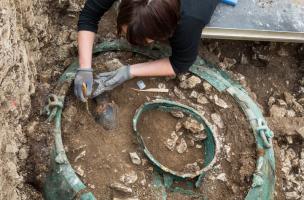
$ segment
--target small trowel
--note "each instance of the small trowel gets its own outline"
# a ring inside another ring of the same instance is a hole
[[[83,83],[82,86],[82,91],[85,98],[85,102],[84,102],[86,106],[86,109],[89,115],[93,116],[89,109],[89,106],[88,97],[86,96],[87,92],[87,87],[85,83]]]

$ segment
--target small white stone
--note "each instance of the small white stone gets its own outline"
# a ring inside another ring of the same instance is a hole
[[[78,160],[83,158],[84,156],[85,158],[86,153],[85,149],[84,151],[82,151],[79,155],[75,157],[74,162],[77,162]]]
[[[198,93],[197,92],[193,90],[190,95],[190,98],[197,98],[198,97]]]
[[[75,166],[75,170],[77,174],[83,177],[84,177],[84,171],[81,166]]]
[[[200,170],[200,168],[197,162],[193,162],[195,163],[188,164],[185,166],[184,171],[185,172],[189,172],[187,173],[191,172],[189,173],[194,173]]]
[[[268,106],[270,106],[270,107],[275,103],[276,99],[272,96],[270,98],[269,96],[268,102]]]
[[[296,130],[299,135],[301,135],[301,136],[304,140],[304,126]]]
[[[166,89],[166,85],[163,83],[159,83],[158,86],[159,89]]]
[[[175,131],[178,132],[182,127],[182,123],[179,121],[178,121],[175,127]]]
[[[184,89],[191,89],[195,87],[199,84],[201,83],[201,79],[199,77],[192,75],[194,76],[192,76],[185,80],[180,83],[179,86]]]
[[[225,57],[223,61],[224,62],[219,63],[219,66],[224,69],[229,69],[237,63],[236,59],[232,58],[229,58]]]
[[[292,200],[299,199],[300,198],[299,194],[295,191],[291,191],[293,192],[286,192],[285,195],[287,200]]]
[[[176,148],[177,152],[181,154],[187,151],[187,145],[186,141],[182,138],[179,145],[176,146]]]
[[[171,133],[171,138],[170,138],[165,141],[165,145],[170,151],[174,151],[178,138],[177,134],[174,132]]]
[[[290,109],[291,110],[287,110],[286,115],[288,117],[296,117],[296,115],[295,111]]]
[[[248,60],[248,58],[243,54],[242,53],[241,60],[241,64],[246,65],[249,63]]]
[[[6,144],[5,152],[8,153],[13,153],[14,154],[18,152],[18,149],[16,144],[8,144],[7,146]]]
[[[182,74],[178,75],[179,82],[180,80],[181,82],[186,80],[188,75],[190,74],[186,73],[184,74]]]
[[[135,183],[137,181],[138,177],[135,171],[131,171],[129,172],[124,174],[120,177],[120,181],[121,181],[126,184],[128,185],[131,184]]]
[[[186,99],[186,98],[183,92],[175,86],[174,89],[174,93],[178,98],[182,99]]]
[[[212,89],[212,84],[211,86],[208,82],[204,81],[203,83],[203,87],[205,92],[210,92]]]
[[[27,127],[27,132],[30,134],[34,133],[35,130],[37,125],[40,124],[36,121],[33,121],[29,123]]]
[[[208,99],[204,96],[206,95],[200,94],[197,96],[197,103],[204,104],[208,104],[209,103]]]
[[[226,174],[224,173],[222,173],[220,174],[215,178],[224,182],[226,182],[227,181]]]
[[[220,107],[225,109],[229,107],[227,103],[222,99],[220,98],[216,95],[214,95],[214,101],[216,105]]]
[[[188,117],[186,121],[183,122],[183,125],[185,129],[189,130],[193,133],[198,133],[204,130],[204,126],[192,118],[190,117]]]
[[[183,112],[178,110],[175,110],[170,112],[172,116],[176,117],[177,118],[183,118],[184,117],[184,113]]]
[[[270,111],[270,116],[272,117],[276,117],[281,118],[285,116],[287,111],[286,110],[285,108],[277,106],[278,105],[272,105],[272,108],[271,106],[269,113]]]
[[[19,158],[22,160],[24,160],[28,158],[28,148],[24,147],[20,149],[19,152]]]
[[[146,179],[145,178],[140,181],[140,182],[142,186],[145,186],[146,184]]]
[[[141,164],[141,160],[137,153],[135,152],[131,152],[129,153],[132,163],[136,165],[140,165]]]
[[[201,141],[206,139],[207,137],[206,133],[204,132],[200,132],[202,133],[194,134],[193,137],[194,141]]]
[[[286,137],[288,144],[292,144],[293,142],[293,140],[291,136],[286,136]]]
[[[279,105],[285,107],[287,107],[287,103],[283,100],[281,99],[277,99]]]
[[[215,124],[216,125],[220,128],[222,128],[220,129],[224,128],[224,123],[220,115],[216,113],[212,113],[214,114],[211,114],[211,118],[212,120]]]
[[[114,182],[116,183],[111,184],[111,185],[110,187],[115,190],[121,192],[128,194],[132,194],[132,192],[133,192],[131,188],[124,185],[120,183]]]

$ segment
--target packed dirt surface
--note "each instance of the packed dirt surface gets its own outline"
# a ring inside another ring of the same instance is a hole
[[[86,112],[85,105],[76,100],[71,90],[65,102],[63,125],[64,144],[71,163],[81,178],[98,199],[107,199],[133,197],[140,199],[155,199],[159,194],[153,190],[152,181],[153,168],[141,150],[133,133],[131,125],[135,110],[143,103],[158,98],[171,99],[193,107],[198,110],[218,131],[221,150],[214,168],[206,175],[202,187],[196,190],[211,199],[243,199],[251,184],[256,162],[255,143],[249,124],[233,99],[225,94],[220,94],[202,81],[192,88],[184,88],[182,82],[192,76],[188,74],[174,79],[164,78],[142,78],[148,88],[164,86],[169,89],[169,93],[142,93],[134,91],[138,79],[129,81],[111,92],[111,98],[119,108],[118,129],[111,131],[106,131]],[[48,94],[52,92],[57,79],[77,54],[77,20],[84,0],[33,0],[1,0],[0,5],[0,120],[0,200],[27,199],[42,199],[41,191],[48,169],[50,149],[53,145],[53,138],[50,132],[51,125],[45,122],[46,118],[40,114]],[[259,42],[202,40],[199,53],[201,57],[225,69],[246,88],[262,109],[269,125],[276,134],[273,141],[276,159],[276,188],[275,199],[301,199],[304,195],[304,152],[303,148],[304,130],[304,44],[294,44]],[[182,135],[178,139],[173,151],[169,150],[165,144],[175,129],[174,124],[179,120],[166,113],[156,112],[146,116],[152,122],[143,127],[148,147],[160,160],[170,167],[179,167],[174,162],[169,163],[171,155],[182,156],[180,170],[185,164],[193,163],[203,158],[201,148],[191,147],[191,140],[186,140],[187,148],[185,152],[176,154]],[[131,53],[107,53],[97,57],[94,61],[95,72],[112,70],[118,66],[117,60],[125,65],[148,60]],[[95,42],[99,42],[116,38],[115,31],[115,9],[103,18]],[[117,189],[117,183],[132,189],[131,194],[121,196]],[[168,199],[192,199],[192,197],[170,192]],[[164,123],[173,126],[161,128],[156,126],[155,116]],[[131,160],[130,153],[140,160],[139,166]],[[216,105],[215,99],[221,99],[222,106]],[[94,104],[91,100],[89,109],[94,109]],[[185,100],[179,91],[183,93]]]
[[[195,141],[189,137],[195,135],[192,133],[186,132],[180,129],[181,128],[176,129],[176,126],[183,126],[178,124],[183,124],[175,118],[169,113],[162,111],[158,110],[154,110],[143,114],[141,118],[138,123],[138,128],[148,149],[157,160],[163,165],[175,171],[180,172],[195,172],[202,168],[203,157],[204,155],[202,143],[202,140]],[[187,164],[191,164],[196,162],[199,169],[186,169]],[[203,136],[206,137],[206,134],[202,131]]]
[[[244,198],[251,184],[251,176],[255,169],[255,143],[249,128],[249,124],[231,97],[216,92],[208,83],[195,79],[189,74],[185,74],[174,79],[146,78],[142,79],[148,88],[166,87],[170,93],[153,93],[137,92],[131,89],[137,87],[136,83],[139,79],[132,80],[111,92],[111,101],[115,102],[119,110],[118,115],[119,120],[117,129],[109,131],[102,128],[87,112],[83,104],[76,100],[73,94],[68,95],[67,106],[64,112],[63,131],[64,143],[68,151],[69,160],[83,180],[88,184],[98,199],[111,199],[116,196],[110,186],[117,182],[123,183],[133,189],[133,195],[140,199],[158,199],[158,194],[153,194],[152,180],[151,179],[153,168],[139,147],[132,129],[132,119],[136,109],[145,102],[158,98],[174,100],[194,107],[212,123],[219,126],[218,131],[221,149],[217,165],[207,176],[203,186],[209,186],[207,191],[203,187],[197,190],[212,199],[220,199],[224,196],[228,199]],[[187,135],[194,135],[194,133],[186,133],[186,126],[194,132],[205,134],[200,128],[192,124],[185,125],[185,121],[189,121],[185,115],[180,119],[173,117],[171,113],[167,113],[155,110],[144,113],[138,122],[138,127],[149,150],[163,165],[173,170],[184,172],[191,170],[198,171],[202,168],[203,158],[203,146],[197,141],[192,144]],[[98,56],[94,61],[96,71],[106,71],[104,64],[109,59],[120,59],[123,64],[126,59],[124,54],[106,53],[108,54]],[[176,143],[171,151],[166,144],[168,139],[173,139],[171,135],[174,130],[177,138]],[[134,55],[129,55],[127,62],[131,64],[136,62],[145,61]],[[135,152],[139,158],[139,163],[133,163],[129,155]],[[186,147],[180,150],[181,140],[186,141]],[[175,129],[179,120],[184,128]],[[135,178],[130,184],[129,179],[125,180],[126,175]],[[94,114],[94,104],[92,100],[89,107]],[[177,194],[171,194],[170,199],[175,199]],[[185,80],[196,80],[197,84]],[[191,87],[193,89],[183,89],[179,87]],[[222,190],[220,195],[214,191]],[[216,98],[218,105],[214,104]],[[233,189],[235,194],[230,194]],[[219,116],[211,118],[211,115]],[[197,165],[193,165],[196,161]]]

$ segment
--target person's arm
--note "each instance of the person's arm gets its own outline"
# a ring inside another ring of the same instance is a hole
[[[143,63],[135,64],[130,67],[130,73],[132,77],[138,77],[149,76],[147,77],[156,76],[173,76],[176,74],[175,73],[170,62],[168,58],[163,58],[165,59],[161,59],[149,62]]]
[[[92,52],[95,35],[95,33],[90,31],[79,31],[78,34],[78,43],[79,61],[79,67],[82,68],[91,68],[92,64]]]
[[[115,1],[116,0],[87,0],[83,9],[79,17],[78,26],[78,40],[79,62],[80,68],[91,68],[92,64],[92,52],[95,35],[97,32],[98,28],[98,24],[101,18],[104,14],[105,12],[109,10],[112,5]]]
[[[99,22],[101,18],[106,11],[110,9],[115,0],[87,0],[83,9],[81,12],[78,23],[78,31],[79,67],[76,74],[74,82],[74,93],[76,97],[82,101],[86,101],[86,97],[91,95],[92,91],[93,81],[92,58],[92,52],[95,35],[97,31]],[[85,95],[84,92],[84,85],[86,90]]]

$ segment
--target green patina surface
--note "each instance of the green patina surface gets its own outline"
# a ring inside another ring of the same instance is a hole
[[[227,92],[232,95],[247,116],[253,131],[257,146],[258,155],[256,171],[253,176],[253,184],[246,197],[246,200],[264,200],[273,199],[275,182],[275,161],[271,138],[273,134],[267,125],[266,121],[257,105],[249,96],[244,88],[230,78],[226,72],[198,57],[195,63],[190,69],[190,71],[208,82],[221,92]],[[49,120],[55,119],[55,128],[54,132],[55,142],[54,148],[51,159],[50,172],[44,187],[44,198],[48,200],[62,199],[67,200],[73,199],[80,193],[86,189],[86,187],[77,176],[68,161],[65,153],[63,147],[61,135],[61,116],[63,105],[64,97],[75,75],[78,65],[76,61],[69,66],[59,79],[57,87],[57,93],[50,99],[49,104],[46,108],[46,111],[49,115]],[[115,41],[102,43],[96,46],[94,50],[94,54],[110,51],[128,51],[133,52],[155,59],[170,55],[170,48],[159,45],[156,45],[151,48],[142,48],[129,45],[125,40],[116,40]],[[171,188],[173,180],[186,181],[186,174],[178,174],[165,168],[159,167],[161,166],[155,159],[151,159],[157,169],[154,175],[154,184],[156,190],[160,190],[161,195],[160,199],[166,199],[167,195],[166,191],[177,192],[190,195],[200,195],[194,193],[191,189],[177,188]],[[211,131],[205,145],[208,151],[206,153],[205,166],[207,166],[215,156],[215,141]],[[206,170],[202,170],[195,178],[193,174],[188,176],[197,179],[194,185],[189,182],[189,188],[198,187],[202,184],[203,177],[205,176]],[[95,198],[91,192],[80,195],[80,199],[87,200],[94,200]],[[172,102],[162,102],[166,106],[162,106],[162,109],[172,108]],[[140,142],[146,155],[153,157],[146,149],[142,141]],[[196,112],[192,109],[189,113]],[[201,197],[201,199],[207,199],[207,197]],[[204,124],[204,119],[200,121]],[[143,106],[152,106],[148,104]]]

